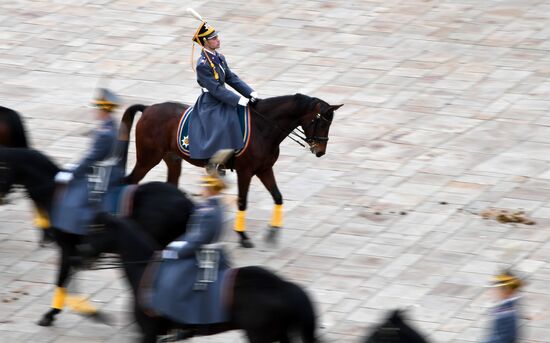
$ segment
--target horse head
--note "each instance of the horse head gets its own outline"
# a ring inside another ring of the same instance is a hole
[[[427,340],[419,333],[405,322],[404,313],[402,310],[393,310],[387,318],[385,322],[375,327],[372,333],[366,338],[365,343],[427,343]]]
[[[29,146],[23,121],[20,115],[15,111],[11,109],[4,107],[0,106],[0,146],[28,148]]]
[[[4,204],[6,196],[10,193],[12,188],[15,183],[15,172],[13,168],[4,156],[7,149],[0,149],[0,204]]]
[[[308,103],[305,115],[302,116],[299,124],[302,128],[305,135],[305,142],[309,145],[310,151],[318,157],[324,156],[329,139],[328,136],[329,130],[334,117],[334,112],[344,104],[336,105],[331,105],[321,99],[308,97],[300,94],[297,94],[298,99],[302,97],[308,99]]]
[[[23,148],[0,148],[0,200],[4,200],[7,195],[12,191],[14,185],[20,185],[25,187],[30,197],[35,201],[41,200],[46,201],[50,201],[53,194],[55,184],[53,179],[59,168],[46,156],[35,150]]]

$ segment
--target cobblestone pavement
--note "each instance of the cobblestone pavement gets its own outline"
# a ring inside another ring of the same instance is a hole
[[[483,286],[500,267],[511,266],[530,277],[524,294],[523,342],[550,342],[550,268],[549,264],[550,180],[550,2],[542,0],[464,1],[397,0],[333,1],[230,1],[126,0],[3,0],[0,4],[0,104],[23,113],[34,146],[62,163],[76,160],[83,153],[94,125],[87,107],[96,85],[106,85],[124,97],[126,105],[176,100],[193,104],[200,91],[190,66],[191,38],[199,23],[184,12],[187,5],[195,8],[222,32],[222,49],[233,69],[265,97],[303,92],[334,104],[344,103],[332,125],[327,155],[319,159],[290,141],[284,141],[275,173],[285,200],[285,226],[279,247],[273,249],[261,243],[273,204],[269,195],[256,179],[251,187],[248,217],[249,229],[259,248],[240,250],[230,229],[225,237],[237,265],[262,264],[305,286],[314,297],[323,327],[321,332],[327,342],[359,342],[371,325],[380,321],[388,309],[406,307],[413,322],[435,342],[478,342],[487,324],[487,312],[493,298]],[[90,295],[95,305],[116,318],[113,327],[93,322],[71,312],[62,313],[51,329],[34,324],[48,308],[52,296],[57,250],[37,247],[38,231],[32,227],[32,204],[20,195],[0,210],[0,342],[131,342],[138,336],[129,311],[130,295],[120,271],[88,271],[77,274],[76,289]],[[480,218],[479,212],[491,207],[525,211],[537,225],[504,224]],[[180,187],[194,193],[201,169],[184,164]],[[195,338],[192,342],[244,342],[241,332],[234,332],[211,337]],[[165,166],[159,165],[146,180],[165,180]],[[226,198],[233,204],[237,190],[232,186]],[[233,218],[234,210],[231,206],[227,217]]]

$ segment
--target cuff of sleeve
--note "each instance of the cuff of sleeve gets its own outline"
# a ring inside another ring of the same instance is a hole
[[[171,250],[163,250],[162,253],[162,258],[165,259],[178,259],[178,255],[177,251]]]

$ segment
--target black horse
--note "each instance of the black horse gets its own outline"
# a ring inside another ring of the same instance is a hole
[[[11,147],[17,147],[26,148],[29,146],[25,131],[23,122],[20,115],[15,111],[11,109],[4,107],[0,106],[0,146]]]
[[[370,335],[366,339],[363,343],[426,343],[428,342],[422,335],[405,322],[405,317],[402,311],[398,310],[395,310],[390,313],[385,322],[377,326]]]
[[[194,205],[188,197],[174,186],[159,182],[152,182],[136,186],[131,201],[129,217],[136,222],[141,229],[147,231],[161,245],[166,245],[185,232],[187,222],[192,212]],[[60,170],[55,163],[39,151],[21,148],[1,148],[0,153],[0,199],[11,191],[13,185],[20,185],[24,187],[37,209],[49,215],[51,213],[56,187],[54,180],[55,175]],[[76,245],[84,243],[74,235],[70,235],[52,227],[55,239],[61,250],[59,266],[59,272],[56,284],[59,287],[66,287],[76,252]],[[51,325],[56,316],[61,310],[53,307],[42,318],[38,324],[45,326]]]
[[[139,301],[140,286],[148,282],[142,279],[148,262],[155,259],[154,249],[162,245],[148,237],[144,231],[136,230],[132,219],[120,219],[107,215],[101,215],[104,230],[99,230],[90,235],[90,241],[93,246],[96,236],[102,242],[101,249],[117,252],[121,257],[124,270],[134,295],[134,314],[143,334],[142,343],[152,343],[157,341],[157,336],[165,334],[174,329],[182,329],[184,333],[178,339],[202,335],[211,335],[230,330],[244,330],[250,343],[269,343],[274,342],[289,343],[298,337],[300,342],[309,343],[316,342],[315,334],[316,320],[313,306],[306,292],[295,284],[284,280],[266,269],[254,266],[233,269],[233,282],[227,282],[229,288],[227,293],[232,295],[228,301],[229,322],[209,325],[187,325],[175,322],[165,318],[148,314]]]

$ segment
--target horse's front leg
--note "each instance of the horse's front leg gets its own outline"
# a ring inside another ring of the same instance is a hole
[[[65,306],[67,295],[67,291],[66,286],[69,280],[69,274],[71,269],[70,260],[71,252],[73,252],[75,244],[73,235],[66,234],[54,228],[52,228],[56,242],[60,248],[59,271],[50,310],[45,314],[37,324],[43,326],[50,326],[55,319],[55,316],[61,312]]]
[[[76,256],[76,245],[81,243],[81,237],[77,235],[66,233],[52,227],[55,239],[61,250],[60,254],[59,271],[50,310],[44,314],[38,324],[42,326],[50,326],[55,319],[55,316],[61,312],[64,308],[66,304],[76,312],[88,315],[93,315],[97,314],[97,309],[90,304],[87,300],[81,296],[72,296],[67,293],[67,286],[70,280],[70,275],[73,263],[72,258]]]
[[[277,186],[272,167],[257,174],[263,184],[270,193],[271,194],[275,204],[270,225],[270,229],[266,239],[269,242],[274,242],[279,231],[278,229],[282,227],[283,223],[283,198]]]
[[[252,173],[248,171],[241,171],[237,170],[238,184],[238,212],[237,210],[234,226],[234,230],[239,234],[240,240],[239,242],[242,247],[247,248],[252,248],[253,244],[246,233],[246,217],[247,197],[250,184],[252,176]]]

